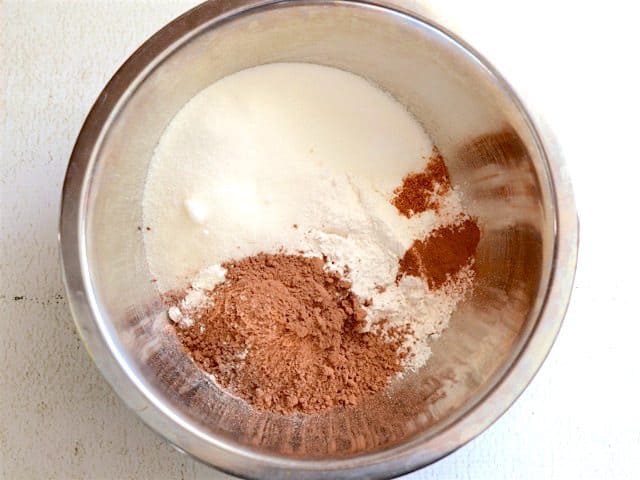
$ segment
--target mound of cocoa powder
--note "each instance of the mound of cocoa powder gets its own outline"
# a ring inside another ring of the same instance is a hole
[[[351,284],[336,273],[325,272],[323,259],[281,254],[261,254],[224,264],[227,270],[226,281],[209,293],[211,303],[192,314],[194,324],[188,328],[176,328],[177,335],[196,363],[206,371],[214,375],[219,384],[258,409],[284,413],[315,413],[335,406],[356,404],[368,395],[382,391],[387,386],[389,379],[401,370],[400,337],[396,340],[383,339],[380,332],[363,332],[365,313],[351,289]]]

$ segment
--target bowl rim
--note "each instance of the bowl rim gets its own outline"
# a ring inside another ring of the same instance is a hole
[[[267,474],[270,478],[295,471],[298,478],[382,478],[411,472],[437,461],[473,439],[501,417],[530,383],[547,356],[560,328],[569,303],[576,268],[578,244],[578,219],[569,176],[556,139],[543,121],[528,108],[508,83],[486,59],[460,38],[431,19],[385,1],[349,0],[232,0],[224,2],[209,1],[195,7],[162,28],[129,57],[107,84],[92,107],[80,131],[70,158],[63,185],[59,229],[59,244],[65,288],[74,322],[87,350],[102,374],[120,397],[145,423],[179,450],[221,470],[237,475],[253,478]],[[101,327],[100,310],[92,288],[87,261],[84,229],[88,199],[88,187],[99,148],[120,107],[139,85],[166,57],[203,31],[244,15],[274,8],[305,6],[310,5],[336,5],[379,10],[440,34],[478,62],[518,108],[535,138],[548,175],[554,208],[554,250],[549,281],[537,320],[532,330],[513,359],[475,401],[461,409],[457,416],[428,438],[418,438],[386,450],[335,460],[302,460],[257,452],[202,434],[157,400],[119,357],[117,347],[107,331]]]

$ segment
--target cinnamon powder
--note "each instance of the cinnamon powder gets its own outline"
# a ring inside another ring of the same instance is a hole
[[[258,409],[284,413],[312,413],[336,406],[357,404],[366,396],[383,390],[391,377],[401,370],[400,338],[390,341],[375,332],[363,332],[365,313],[356,297],[351,291],[351,285],[337,274],[324,271],[324,259],[281,254],[260,254],[223,265],[227,270],[226,281],[209,293],[212,303],[191,315],[195,322],[191,328],[175,329],[183,345],[201,368],[214,375],[217,382]]]
[[[448,170],[443,158],[438,149],[434,147],[431,155],[423,171],[418,173],[412,173],[406,176],[403,180],[403,184],[394,191],[394,196],[391,203],[396,207],[401,214],[408,218],[428,210],[439,211],[442,197],[451,190],[451,183]]]
[[[409,275],[423,278],[431,289],[438,289],[454,277],[464,267],[472,263],[480,237],[480,231],[476,222],[470,218],[465,218],[461,223],[443,226],[430,233],[424,240],[415,240],[400,261],[397,281],[404,275]]]
[[[476,221],[468,217],[454,219],[453,224],[446,224],[435,230],[422,240],[415,240],[399,262],[399,270],[396,282],[403,276],[408,275],[423,278],[431,289],[439,289],[449,281],[453,281],[456,274],[468,265],[472,265],[475,253],[480,237],[480,231]],[[438,212],[443,198],[452,188],[448,169],[440,152],[435,146],[424,171],[407,175],[403,180],[403,184],[394,191],[395,195],[391,202],[407,218],[430,209]]]

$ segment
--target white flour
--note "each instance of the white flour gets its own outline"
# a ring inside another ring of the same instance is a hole
[[[371,326],[386,318],[391,326],[411,325],[417,339],[410,346],[416,355],[407,361],[409,368],[421,367],[429,356],[427,338],[444,330],[461,294],[430,292],[422,280],[406,276],[397,285],[398,261],[413,242],[462,210],[456,192],[449,193],[440,216],[428,211],[408,219],[400,215],[389,199],[408,173],[422,170],[433,146],[419,123],[392,97],[358,76],[335,69],[311,64],[272,64],[245,70],[220,80],[193,98],[174,118],[160,140],[152,160],[144,197],[144,223],[154,228],[144,236],[148,262],[162,292],[191,285],[193,293],[208,289],[225,278],[219,264],[261,252],[274,253],[280,251],[326,257],[330,268],[343,273],[347,266],[353,290],[362,302],[371,299],[367,319]],[[184,322],[183,312],[173,312],[173,317]],[[193,280],[196,273],[203,270],[199,279]]]

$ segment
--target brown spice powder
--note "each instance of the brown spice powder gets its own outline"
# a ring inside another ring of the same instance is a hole
[[[391,202],[398,210],[403,215],[408,218],[428,210],[439,211],[441,204],[442,197],[451,190],[451,183],[448,170],[442,156],[435,146],[431,155],[423,172],[409,174],[403,180],[403,184],[394,191],[394,196]]]
[[[414,241],[399,263],[399,271],[396,282],[404,275],[414,276],[423,278],[431,289],[437,289],[441,287],[451,279],[464,267],[472,263],[480,237],[480,230],[476,222],[470,218],[465,218],[461,223],[443,226],[430,233],[425,239]]]
[[[283,413],[315,413],[335,406],[356,404],[366,396],[385,389],[391,377],[400,371],[403,354],[398,352],[402,338],[389,342],[375,332],[363,332],[365,313],[356,297],[350,290],[351,285],[337,274],[325,272],[323,259],[281,254],[261,254],[223,265],[227,270],[226,281],[209,293],[213,304],[193,313],[194,326],[184,329],[176,328],[177,335],[196,363],[206,371],[213,374],[220,385],[259,409]],[[170,303],[180,299],[174,296]]]

